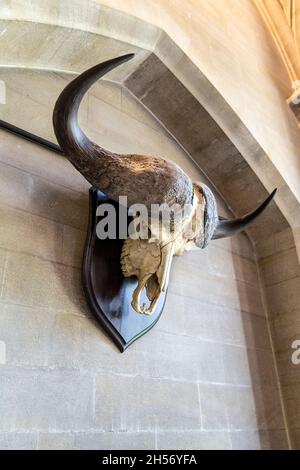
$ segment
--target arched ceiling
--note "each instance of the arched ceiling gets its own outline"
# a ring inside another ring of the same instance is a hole
[[[276,185],[279,189],[276,201],[251,232],[252,240],[257,241],[269,234],[279,232],[300,220],[299,203],[283,178],[247,128],[213,85],[191,61],[189,57],[161,30],[130,15],[118,11],[100,7],[93,2],[87,2],[89,7],[83,8],[83,3],[78,0],[74,3],[54,1],[47,2],[47,8],[41,7],[38,2],[31,2],[31,10],[13,1],[6,1],[6,10],[1,8],[1,65],[48,69],[77,73],[98,62],[128,52],[136,52],[136,59],[110,74],[109,78],[122,83],[161,121],[205,173],[236,215],[246,212],[258,204]]]

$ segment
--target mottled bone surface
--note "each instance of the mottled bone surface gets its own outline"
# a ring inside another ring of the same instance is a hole
[[[151,233],[152,238],[145,240],[128,238],[124,243],[121,256],[121,261],[122,271],[125,277],[136,276],[138,280],[138,284],[134,292],[132,300],[132,306],[137,312],[150,315],[153,313],[161,293],[166,291],[168,284],[172,260],[174,255],[181,255],[186,251],[190,250],[195,242],[195,238],[204,240],[204,222],[205,201],[203,196],[195,187],[194,202],[192,211],[173,226],[170,231],[164,229],[162,225],[157,224],[153,225],[149,225],[148,229]],[[150,303],[149,307],[140,304],[140,300],[141,292],[145,288]],[[185,230],[189,224],[194,233],[188,232]],[[199,219],[202,225],[199,228]],[[199,213],[203,216],[199,218]]]

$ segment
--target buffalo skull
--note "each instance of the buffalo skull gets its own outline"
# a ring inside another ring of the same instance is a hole
[[[159,157],[130,154],[119,154],[108,151],[90,140],[80,128],[78,120],[78,110],[85,93],[101,77],[119,65],[131,59],[134,54],[128,54],[97,65],[82,73],[67,85],[58,98],[53,112],[53,124],[58,143],[66,156],[75,167],[92,185],[105,193],[112,199],[118,201],[119,197],[126,195],[129,205],[142,204],[151,212],[152,205],[182,208],[181,216],[171,226],[170,230],[165,230],[149,217],[147,228],[150,237],[146,240],[135,237],[131,237],[125,240],[120,261],[124,276],[137,276],[138,282],[132,300],[132,307],[139,313],[152,314],[160,295],[167,287],[172,259],[174,255],[180,255],[194,245],[200,248],[205,248],[210,240],[231,236],[242,231],[260,215],[273,198],[275,189],[257,209],[241,218],[230,220],[219,217],[215,197],[208,187],[200,183],[193,183],[184,171],[173,162]],[[140,294],[145,287],[150,306],[140,305]],[[189,211],[183,211],[185,207],[189,207]],[[187,226],[192,229],[186,230]]]

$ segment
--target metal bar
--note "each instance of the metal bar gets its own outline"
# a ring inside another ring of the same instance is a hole
[[[29,132],[5,121],[1,120],[0,121],[0,128],[8,131],[26,139],[34,143],[47,148],[49,150],[55,151],[56,152],[62,155],[64,155],[59,145],[45,139]]]

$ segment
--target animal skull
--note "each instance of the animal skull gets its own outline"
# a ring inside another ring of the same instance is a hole
[[[191,210],[185,214],[173,225],[171,230],[157,229],[157,221],[150,220],[148,227],[150,238],[146,240],[137,238],[128,238],[124,243],[121,258],[121,265],[124,276],[137,276],[138,284],[133,295],[132,306],[139,313],[152,314],[162,292],[166,292],[173,255],[180,255],[194,245],[204,249],[210,240],[230,236],[242,231],[262,213],[275,195],[275,189],[257,209],[241,218],[230,220],[218,217],[216,202],[212,193],[205,185],[192,182],[179,166],[160,157],[137,155],[122,155],[110,152],[90,140],[81,129],[78,122],[78,110],[84,94],[101,77],[114,68],[132,58],[134,54],[128,54],[94,66],[81,74],[65,87],[57,100],[53,114],[53,124],[58,143],[70,161],[92,185],[105,193],[112,199],[118,201],[119,196],[127,196],[129,205],[142,204],[150,210],[152,204],[172,206],[175,204],[181,207],[190,206]],[[140,305],[140,296],[145,287],[151,306]],[[185,229],[192,225],[192,232]]]
[[[146,240],[137,237],[133,238],[129,238],[124,242],[121,257],[121,266],[124,277],[136,276],[138,280],[138,284],[134,292],[132,300],[132,306],[137,312],[149,315],[153,313],[162,292],[166,291],[168,285],[169,277],[173,256],[181,255],[184,251],[188,251],[193,247],[196,234],[202,233],[202,240],[204,237],[204,227],[200,227],[195,231],[195,221],[204,219],[196,215],[199,210],[204,214],[205,206],[205,199],[196,186],[195,187],[194,203],[191,212],[176,223],[176,227],[173,226],[171,232],[158,224],[150,224],[148,228],[152,236]],[[140,304],[140,296],[145,287],[147,296],[151,303],[149,307]],[[194,233],[191,232],[194,225]]]

